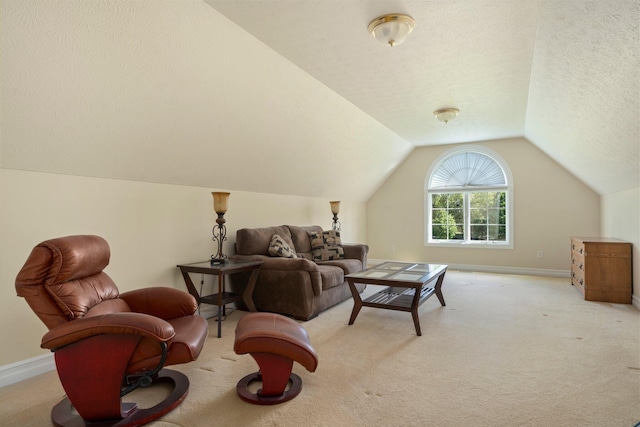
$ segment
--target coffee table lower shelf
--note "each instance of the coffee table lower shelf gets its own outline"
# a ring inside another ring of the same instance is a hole
[[[362,301],[363,305],[364,306],[388,309],[403,311],[411,311],[413,303],[413,299],[415,294],[415,288],[410,288],[388,287]],[[420,293],[420,297],[418,305],[420,305],[434,293],[435,289],[431,287],[422,287]]]

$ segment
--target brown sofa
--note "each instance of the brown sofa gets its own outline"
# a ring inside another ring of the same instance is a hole
[[[253,294],[253,300],[258,311],[265,311],[283,314],[302,320],[309,320],[322,311],[352,296],[345,278],[346,274],[360,271],[365,267],[369,246],[362,244],[349,244],[341,245],[345,254],[339,259],[320,261],[314,261],[309,232],[323,232],[321,226],[310,226],[304,227],[283,225],[264,228],[247,228],[238,230],[236,234],[236,255],[229,256],[231,260],[240,261],[258,260],[263,261]],[[269,248],[272,238],[276,233],[296,252],[297,258],[288,258],[270,255]],[[233,292],[241,292],[247,278],[239,274],[230,276]],[[356,284],[358,291],[362,292],[366,285]]]

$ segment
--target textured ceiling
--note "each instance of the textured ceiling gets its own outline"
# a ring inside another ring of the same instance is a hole
[[[524,136],[601,195],[640,187],[639,92],[639,42],[640,0],[593,1],[577,0],[499,0],[321,1],[107,0],[0,0],[0,81],[1,92],[0,167],[77,175],[365,202],[415,146],[477,141]],[[393,48],[382,46],[365,31],[369,20],[389,12],[404,12],[416,18],[416,28],[403,44]],[[431,112],[442,107],[459,107],[460,115],[447,125],[436,121]]]
[[[211,6],[257,38],[415,146],[464,142],[524,136],[602,195],[640,186],[639,85],[639,54],[638,29],[640,1],[533,0],[401,1],[260,1],[204,0]],[[416,19],[416,27],[404,43],[393,48],[380,45],[366,31],[367,23],[378,15],[391,12],[406,13]],[[441,107],[455,107],[461,110],[459,117],[445,126],[433,118],[432,112]]]

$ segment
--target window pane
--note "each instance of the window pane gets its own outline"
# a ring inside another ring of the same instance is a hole
[[[488,211],[488,223],[491,224],[500,224],[500,210],[495,208],[490,208]]]
[[[471,193],[470,196],[470,206],[472,209],[477,208],[484,208],[488,205],[487,204],[488,193]]]
[[[446,223],[446,210],[442,209],[433,209],[432,212],[432,223],[434,224],[438,223],[439,224]],[[444,223],[443,221],[444,218]]]
[[[448,240],[453,239],[459,239],[463,238],[462,233],[458,231],[460,230],[459,227],[454,224],[449,225],[441,224],[432,224],[432,235],[434,239]]]
[[[484,225],[472,225],[470,226],[471,236],[471,240],[486,240],[487,234],[487,227]]]
[[[486,224],[487,222],[486,210],[474,209],[470,210],[471,224]]]
[[[445,193],[443,194],[432,194],[432,238],[440,240],[464,239],[463,233],[464,227],[464,215],[463,202],[464,198],[462,193]]]
[[[432,207],[435,208],[446,208],[447,206],[447,195],[445,194],[433,194],[432,197]]]
[[[451,223],[462,224],[464,223],[464,213],[463,209],[451,209],[453,210],[449,210],[449,214],[452,220]]]
[[[488,228],[489,233],[488,240],[493,241],[505,241],[506,237],[506,226],[490,225]]]
[[[487,206],[488,207],[500,207],[501,199],[501,194],[505,194],[502,192],[493,192],[489,194]]]
[[[448,207],[452,209],[455,208],[463,208],[464,198],[462,193],[452,193],[448,194]]]

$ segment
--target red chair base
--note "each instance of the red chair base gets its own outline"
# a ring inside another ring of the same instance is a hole
[[[254,382],[262,382],[263,378],[260,372],[255,372],[257,373],[250,374],[241,379],[237,384],[237,394],[245,401],[253,404],[266,405],[270,405],[282,403],[290,400],[296,397],[301,392],[302,386],[302,380],[297,374],[291,373],[288,381],[289,389],[284,391],[279,395],[262,395],[262,389],[258,389],[257,393],[252,393],[249,389],[249,385]]]
[[[162,369],[154,379],[152,384],[165,383],[172,383],[173,389],[169,396],[155,406],[145,409],[138,409],[136,403],[122,403],[121,408],[121,412],[124,418],[112,420],[85,422],[75,410],[67,396],[54,407],[51,413],[51,417],[53,424],[58,427],[128,427],[144,425],[166,414],[175,408],[184,400],[188,393],[189,385],[189,381],[186,375],[179,372],[167,369]]]

